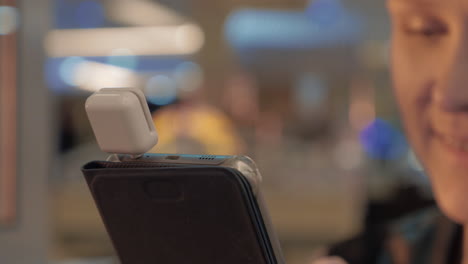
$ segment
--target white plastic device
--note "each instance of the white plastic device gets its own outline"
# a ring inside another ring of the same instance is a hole
[[[128,154],[136,156],[146,153],[157,144],[158,138],[145,97],[141,90],[134,88],[103,88],[91,95],[86,101],[85,108],[98,144],[102,151],[114,154]]]

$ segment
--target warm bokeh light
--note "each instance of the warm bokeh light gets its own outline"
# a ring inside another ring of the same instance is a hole
[[[77,68],[74,75],[74,81],[77,87],[83,89],[90,91],[96,91],[104,87],[110,87],[114,88],[121,87],[138,87],[138,77],[131,71],[127,69],[119,67],[95,62],[87,61],[87,62],[80,64]]]
[[[185,55],[192,54],[200,50],[204,43],[204,34],[198,25],[192,24],[181,24],[183,25],[169,26],[137,27],[119,28],[75,29],[61,29],[53,30],[46,36],[44,44],[48,55],[54,57],[77,56],[106,56],[113,50],[124,47],[133,51],[134,55]]]

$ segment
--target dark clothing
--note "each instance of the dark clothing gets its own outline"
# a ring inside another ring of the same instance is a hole
[[[415,213],[397,222],[391,227],[388,238],[381,257],[378,263],[381,264],[405,264],[454,264],[461,263],[462,247],[462,227],[454,223],[445,216],[436,208],[431,208],[423,211]],[[400,253],[405,252],[405,254]]]
[[[350,264],[456,264],[461,263],[462,251],[462,227],[454,223],[445,216],[435,207],[431,207],[411,214],[389,224],[374,226],[372,230],[367,230],[365,235],[338,245],[332,249],[331,255],[338,255],[344,258]]]

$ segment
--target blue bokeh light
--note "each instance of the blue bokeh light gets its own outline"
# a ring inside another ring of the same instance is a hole
[[[405,155],[408,151],[408,145],[402,133],[394,127],[387,121],[378,118],[370,123],[360,134],[360,140],[366,153],[373,159],[386,160],[395,160]]]
[[[231,45],[242,52],[246,50],[271,48],[274,49],[312,49],[326,47],[336,44],[356,44],[360,39],[363,26],[360,16],[342,8],[338,5],[322,4],[325,6],[315,6],[309,11],[291,11],[256,9],[242,9],[234,11],[227,19],[225,23],[225,34],[226,38]],[[324,11],[322,15],[321,10]]]
[[[66,82],[62,76],[69,76],[64,78],[69,81],[74,82],[74,77],[65,72],[70,72],[65,68],[76,68],[74,67],[70,67],[70,57],[55,57],[53,58],[48,58],[44,66],[44,72],[45,78],[50,89],[57,93],[63,94],[74,93],[78,91],[75,87],[75,85],[71,85]],[[151,76],[157,73],[165,73],[170,74],[177,70],[179,66],[183,65],[187,62],[186,58],[177,56],[135,56],[136,64],[133,70],[139,74],[147,76]],[[110,64],[110,57],[79,57],[88,62],[95,62],[103,64]],[[132,61],[124,59],[123,61],[118,60],[118,63]],[[75,60],[71,60],[72,63]]]
[[[81,57],[69,57],[65,59],[64,59],[60,65],[59,68],[59,74],[64,83],[71,86],[76,86],[75,78],[78,68],[81,64],[86,62],[86,60]]]
[[[156,105],[160,105],[160,106],[169,104],[175,101],[177,97],[177,87],[175,81],[167,76],[163,75],[156,75],[148,80],[146,87],[146,95],[149,102]]]
[[[122,49],[117,49],[113,51],[112,50],[111,56],[109,56],[107,60],[107,64],[132,70],[136,69],[138,65],[138,57],[134,55],[132,51],[128,49],[120,48]]]

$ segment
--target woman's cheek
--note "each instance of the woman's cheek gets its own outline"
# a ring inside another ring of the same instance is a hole
[[[434,82],[434,75],[426,65],[429,61],[420,59],[415,54],[411,54],[410,50],[400,46],[394,46],[394,56],[392,62],[392,72],[394,92],[405,127],[408,138],[412,146],[419,155],[424,155],[424,147],[429,139],[426,136],[427,132],[429,111],[431,102],[431,92]]]

